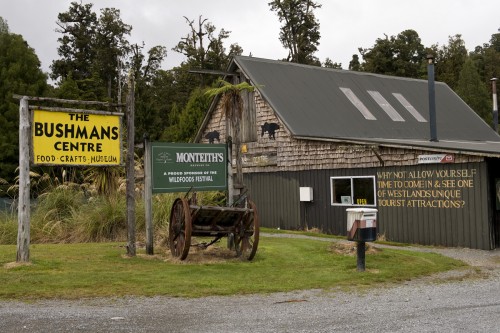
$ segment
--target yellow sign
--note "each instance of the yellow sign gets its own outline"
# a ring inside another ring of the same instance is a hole
[[[50,165],[121,165],[121,117],[117,115],[103,115],[84,113],[34,110],[32,126],[33,150],[33,164]]]

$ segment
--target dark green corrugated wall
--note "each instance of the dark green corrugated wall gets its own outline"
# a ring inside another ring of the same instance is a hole
[[[387,240],[406,243],[487,249],[494,249],[493,222],[490,185],[486,163],[469,163],[465,164],[425,164],[403,167],[315,170],[306,171],[245,174],[245,183],[249,186],[251,196],[258,208],[262,226],[273,228],[290,229],[318,228],[327,234],[346,235],[346,206],[331,206],[330,176],[377,176],[377,172],[406,171],[407,173],[430,170],[475,170],[472,187],[460,187],[461,199],[465,202],[462,208],[443,208],[385,207],[378,205],[378,233],[385,236]],[[312,187],[314,200],[312,203],[299,202],[299,187]],[[444,179],[432,177],[427,180],[440,181]]]

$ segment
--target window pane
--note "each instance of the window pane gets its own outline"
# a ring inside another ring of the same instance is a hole
[[[351,179],[347,178],[345,179],[332,179],[332,201],[333,203],[342,204],[351,204]]]
[[[375,192],[374,187],[374,183],[372,178],[353,178],[354,196],[353,203],[357,205],[375,205],[374,194]]]

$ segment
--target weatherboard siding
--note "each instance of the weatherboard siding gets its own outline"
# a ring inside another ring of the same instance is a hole
[[[360,145],[354,144],[297,139],[293,138],[282,121],[277,117],[270,106],[258,94],[254,93],[256,114],[255,125],[256,141],[243,142],[246,146],[246,152],[241,156],[247,155],[253,157],[273,153],[277,155],[276,163],[263,163],[259,165],[253,164],[243,166],[244,173],[255,173],[285,171],[298,171],[316,169],[339,169],[379,167],[383,165],[384,167],[413,165],[417,164],[419,155],[436,153],[423,150],[418,150]],[[225,117],[222,115],[220,104],[204,129],[202,142],[208,143],[208,139],[204,139],[207,133],[216,130],[220,133],[221,141],[225,141],[227,134]],[[276,131],[275,139],[270,139],[267,133],[262,136],[261,127],[265,122],[279,124],[280,128]],[[463,163],[480,162],[485,159],[480,156],[459,154],[455,154],[455,163]]]

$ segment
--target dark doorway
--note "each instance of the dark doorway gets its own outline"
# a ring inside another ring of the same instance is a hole
[[[488,162],[489,169],[490,185],[490,193],[492,200],[490,201],[492,204],[493,230],[494,244],[495,248],[500,248],[500,159],[490,159]]]

